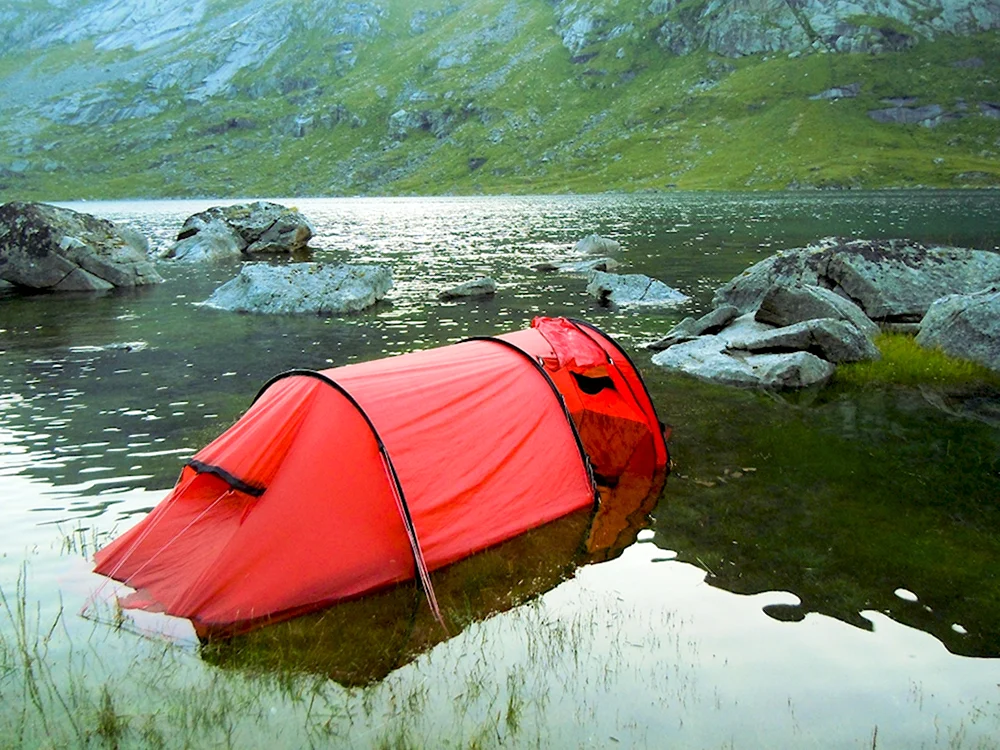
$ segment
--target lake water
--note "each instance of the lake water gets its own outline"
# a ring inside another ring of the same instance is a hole
[[[844,386],[779,398],[706,385],[656,370],[642,347],[687,315],[706,311],[713,289],[769,253],[829,236],[909,239],[1000,251],[1000,196],[992,191],[393,199],[294,199],[316,228],[314,259],[389,264],[396,283],[386,302],[346,318],[239,316],[198,306],[239,267],[159,264],[165,284],[105,295],[23,295],[0,289],[0,581],[6,602],[0,614],[0,734],[26,746],[120,742],[124,746],[237,746],[782,747],[996,747],[1000,733],[1000,395],[984,387],[970,391]],[[671,449],[677,463],[648,529],[618,558],[575,570],[571,524],[485,561],[538,557],[532,585],[500,606],[471,607],[466,627],[447,640],[433,639],[372,677],[347,684],[299,649],[294,628],[276,632],[264,653],[220,654],[197,647],[179,626],[176,643],[139,636],[99,615],[110,588],[89,572],[94,547],[130,525],[165,495],[185,459],[233,423],[272,374],[291,368],[324,368],[526,327],[537,314],[584,317],[627,347],[646,378],[661,418],[675,426]],[[533,263],[573,258],[574,241],[593,231],[622,241],[620,272],[644,272],[688,293],[692,302],[670,309],[607,310],[586,296],[584,277],[536,273]],[[72,208],[136,226],[159,248],[168,246],[186,217],[218,201],[71,204]],[[501,285],[495,299],[438,303],[436,292],[481,274]]]

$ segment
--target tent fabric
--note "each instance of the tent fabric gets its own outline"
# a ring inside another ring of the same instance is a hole
[[[141,522],[96,554],[96,571],[136,589],[123,604],[191,619],[201,634],[221,633],[315,609],[432,571],[595,502],[597,480],[605,482],[624,469],[642,441],[653,441],[655,461],[666,464],[666,449],[653,406],[633,366],[610,339],[581,323],[540,317],[530,330],[321,371],[290,371],[270,381],[238,423],[192,457],[171,493]],[[433,606],[432,587],[422,580]]]

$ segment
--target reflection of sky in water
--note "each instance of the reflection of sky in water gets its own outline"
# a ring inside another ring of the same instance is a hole
[[[168,282],[154,289],[83,299],[0,296],[0,582],[7,591],[27,558],[31,585],[51,612],[61,597],[74,612],[96,585],[80,555],[63,550],[65,535],[81,544],[125,527],[162,498],[184,459],[228,426],[272,374],[293,367],[320,368],[523,327],[536,314],[569,314],[589,319],[632,349],[706,306],[716,286],[775,249],[798,246],[824,235],[898,236],[992,248],[1000,236],[1000,215],[993,195],[853,194],[792,195],[294,200],[316,227],[316,259],[386,263],[397,281],[387,303],[350,318],[273,318],[224,314],[193,306],[236,272],[238,264],[206,268],[162,264]],[[535,603],[477,624],[397,672],[376,690],[363,745],[392,724],[392,697],[420,685],[424,703],[417,734],[432,746],[450,726],[461,737],[520,681],[526,696],[522,742],[607,747],[613,737],[623,746],[870,745],[877,725],[879,747],[974,745],[1000,735],[1000,662],[953,657],[935,639],[872,612],[873,634],[813,613],[798,623],[778,622],[761,611],[766,604],[795,602],[789,593],[738,596],[707,585],[700,570],[673,560],[648,542],[633,547],[619,560],[588,568]],[[573,258],[574,241],[591,231],[623,241],[621,272],[640,270],[694,296],[686,307],[658,311],[601,310],[585,296],[583,278],[533,273],[532,263]],[[134,224],[159,248],[168,246],[185,217],[216,202],[77,204],[78,209]],[[495,300],[441,304],[435,293],[478,274],[496,277],[501,289]],[[138,646],[125,636],[103,633],[102,659],[132,659]],[[180,671],[185,681],[205,681],[208,671],[193,657]],[[466,705],[454,700],[475,679],[486,681],[483,694]],[[90,632],[91,624],[68,617],[70,633]]]

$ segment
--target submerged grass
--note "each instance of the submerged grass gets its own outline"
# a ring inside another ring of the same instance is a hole
[[[980,364],[952,356],[938,349],[928,349],[917,344],[912,335],[882,332],[877,336],[875,342],[882,355],[881,359],[841,365],[836,369],[835,383],[860,387],[876,384],[890,384],[912,386],[931,384],[935,386],[958,386],[991,385],[1000,388],[1000,375]]]
[[[980,657],[1000,654],[1000,603],[991,562],[1000,552],[996,479],[1000,470],[1000,435],[996,428],[1000,390],[996,376],[970,364],[918,348],[908,336],[881,336],[883,362],[849,368],[833,387],[775,398],[657,374],[652,380],[659,399],[673,403],[675,471],[658,528],[662,545],[680,551],[680,557],[709,571],[709,582],[737,593],[787,590],[801,597],[798,616],[817,611],[862,627],[870,627],[859,612],[877,608],[938,637],[951,651]],[[903,606],[892,592],[901,585],[919,593],[922,606]]]

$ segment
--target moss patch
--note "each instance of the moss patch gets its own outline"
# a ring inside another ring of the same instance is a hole
[[[937,349],[929,349],[919,346],[911,335],[891,333],[881,333],[876,338],[876,344],[883,357],[879,360],[854,363],[838,366],[834,379],[835,383],[859,387],[890,384],[913,386],[930,383],[936,386],[961,386],[990,385],[1000,388],[1000,375],[979,364],[951,356]]]

